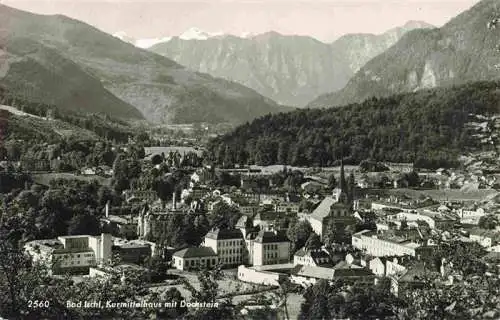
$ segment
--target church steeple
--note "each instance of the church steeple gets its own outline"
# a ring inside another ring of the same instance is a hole
[[[340,176],[337,188],[333,190],[333,195],[337,203],[347,203],[349,202],[348,195],[349,194],[348,189],[347,183],[345,175],[345,170],[343,160],[341,157],[341,161]]]
[[[344,192],[345,194],[347,185],[345,177],[345,171],[344,167],[343,158],[341,158],[341,165],[340,174],[339,189],[343,192]]]

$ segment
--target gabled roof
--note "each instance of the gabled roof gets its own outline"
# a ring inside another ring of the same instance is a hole
[[[255,242],[262,243],[269,243],[286,242],[290,242],[287,236],[285,231],[269,231],[261,230],[257,235],[255,239]]]
[[[298,265],[291,270],[291,274],[297,276],[302,276],[310,278],[322,279],[329,280],[333,280],[335,271],[334,269],[319,267],[300,265]]]
[[[190,247],[192,248],[187,248],[176,252],[172,255],[176,257],[187,258],[195,258],[208,257],[217,256],[217,255],[213,250],[212,248],[208,247]]]
[[[330,214],[330,209],[332,205],[336,203],[334,198],[330,196],[326,197],[325,197],[315,210],[311,213],[310,218],[319,221],[321,221]]]
[[[333,266],[333,261],[329,254],[325,251],[321,249],[317,250],[308,250],[304,248],[302,248],[293,255],[299,257],[310,256],[313,260],[314,262],[320,266]]]
[[[374,274],[369,270],[362,268],[351,268],[347,269],[335,269],[334,276],[335,278],[352,277],[361,277],[374,276]]]
[[[221,229],[217,228],[207,233],[205,237],[211,239],[220,240],[239,239],[243,239],[243,235],[241,231],[238,229]]]

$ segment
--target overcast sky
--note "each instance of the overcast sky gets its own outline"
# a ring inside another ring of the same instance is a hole
[[[108,33],[124,32],[133,38],[151,38],[178,35],[190,27],[196,27],[209,32],[221,32],[239,35],[244,32],[260,33],[272,30],[285,34],[309,35],[324,41],[330,41],[346,33],[381,33],[391,28],[402,25],[410,20],[421,20],[440,27],[450,19],[479,1],[477,0],[309,0],[232,0],[208,0],[202,1],[182,0],[110,0],[106,1],[86,0],[0,0],[4,4],[21,9],[42,14],[63,14],[89,23]]]

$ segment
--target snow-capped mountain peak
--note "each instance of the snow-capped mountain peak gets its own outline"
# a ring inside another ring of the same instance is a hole
[[[125,42],[131,43],[134,44],[135,40],[135,39],[129,36],[128,36],[126,32],[121,31],[113,34],[113,36]]]
[[[223,33],[219,32],[215,33],[211,33],[207,32],[195,27],[194,27],[187,30],[178,37],[182,40],[206,40],[210,38],[223,35]]]
[[[151,47],[159,43],[162,43],[170,41],[173,38],[171,37],[165,37],[161,38],[154,38],[140,39],[136,41],[134,45],[137,47],[144,49],[150,48]]]
[[[244,32],[240,34],[240,38],[247,39],[254,37],[259,34],[251,32]]]

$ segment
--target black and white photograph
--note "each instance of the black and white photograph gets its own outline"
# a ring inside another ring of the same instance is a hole
[[[500,0],[0,0],[0,320],[84,320],[88,319],[167,320],[500,320]]]

